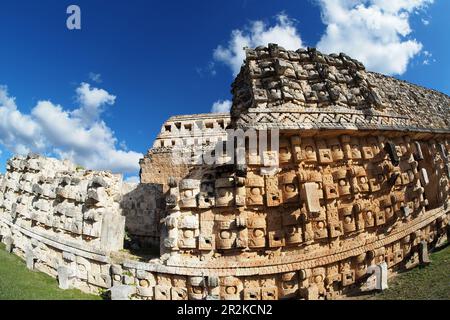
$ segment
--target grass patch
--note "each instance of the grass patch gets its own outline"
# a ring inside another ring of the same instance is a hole
[[[389,289],[375,295],[371,299],[390,300],[450,300],[450,246],[448,245],[444,248],[435,252],[430,255],[432,262],[429,266],[420,266],[409,271],[400,273],[389,282]]]
[[[26,267],[25,263],[18,257],[3,250],[4,246],[0,243],[0,300],[101,300],[100,296],[85,294],[78,290],[62,290],[58,288],[57,281],[53,278],[43,273],[30,271]],[[383,292],[375,294],[368,299],[391,300],[450,300],[450,246],[448,245],[441,250],[435,252],[430,255],[432,262],[429,266],[419,267],[409,271],[400,273],[394,278],[389,281],[389,289]]]
[[[43,273],[31,271],[26,268],[26,264],[18,257],[12,254],[7,253],[4,249],[4,245],[0,243],[0,300],[101,300],[100,296],[86,294],[78,290],[66,290],[58,289],[57,280]]]

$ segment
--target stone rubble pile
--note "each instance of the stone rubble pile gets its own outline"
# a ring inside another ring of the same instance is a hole
[[[103,171],[92,171],[83,169],[68,161],[62,161],[31,154],[25,157],[17,156],[8,161],[6,174],[0,177],[0,241],[4,243],[7,251],[12,252],[26,260],[28,268],[39,270],[57,278],[62,289],[77,288],[87,292],[98,293],[98,289],[109,289],[114,283],[114,273],[120,265],[112,263],[112,254],[121,252],[124,246],[125,230],[136,248],[159,246],[159,218],[161,213],[162,189],[160,185],[123,183],[122,176]]]
[[[100,250],[109,251],[121,249],[123,238],[121,229],[114,226],[124,224],[124,218],[121,214],[121,177],[107,172],[96,172],[77,169],[75,165],[67,161],[62,162],[55,159],[44,158],[36,155],[30,155],[26,157],[15,157],[8,161],[6,174],[2,182],[0,191],[4,196],[0,201],[0,206],[3,210],[2,217],[10,222],[25,228],[34,228],[46,233],[58,231],[58,237],[73,241],[84,242]],[[110,227],[118,232],[117,237],[111,237]]]

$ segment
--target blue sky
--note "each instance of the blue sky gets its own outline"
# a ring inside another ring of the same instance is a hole
[[[132,176],[138,173],[137,160],[152,144],[163,122],[172,115],[210,112],[215,102],[215,111],[229,108],[230,86],[242,58],[240,49],[245,45],[253,46],[275,41],[292,50],[296,46],[317,46],[324,52],[343,51],[365,62],[369,69],[387,74],[450,94],[450,47],[448,15],[450,0],[318,0],[296,1],[292,0],[174,1],[71,0],[9,1],[1,0],[0,5],[0,38],[2,42],[0,53],[0,172],[4,171],[4,164],[12,153],[32,151],[69,158],[88,167],[110,169]],[[81,30],[67,30],[66,25],[66,8],[74,3],[81,8]]]

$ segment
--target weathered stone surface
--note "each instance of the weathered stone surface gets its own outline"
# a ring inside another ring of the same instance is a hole
[[[34,266],[36,258],[32,248],[28,248],[25,255],[26,265],[29,270],[34,270]]]
[[[420,263],[423,264],[427,264],[431,263],[428,252],[428,243],[425,241],[421,241],[419,245],[419,255]]]
[[[163,187],[159,184],[147,183],[139,184],[123,184],[122,191],[123,195],[121,203],[122,213],[125,217],[125,228],[136,244],[142,247],[159,247],[160,239],[160,219],[163,217],[164,203]]]
[[[384,262],[378,265],[374,265],[367,268],[367,273],[371,275],[361,287],[362,291],[370,291],[377,290],[382,291],[388,289],[388,269],[387,264]]]
[[[255,49],[247,49],[247,60],[233,84],[232,124],[239,127],[260,129],[277,127],[281,129],[366,129],[383,128],[396,130],[410,128],[422,128],[448,131],[450,124],[449,97],[444,94],[417,86],[383,75],[366,71],[361,63],[344,55],[324,55],[314,49],[291,51],[278,47],[279,53],[275,56],[268,54],[269,48],[259,47]],[[303,59],[296,59],[299,54]]]
[[[59,266],[57,270],[57,274],[59,286],[60,289],[67,290],[72,288],[73,284],[73,280],[75,277],[75,272],[71,269],[66,266]]]
[[[65,264],[70,264],[70,268],[76,278],[72,279],[63,268],[60,282],[63,287],[68,287],[68,283],[88,280],[89,290],[97,291],[96,287],[110,287],[109,272],[102,271],[109,253],[123,248],[125,225],[124,211],[121,206],[123,188],[121,177],[107,172],[96,172],[76,169],[74,165],[66,161],[60,161],[35,155],[25,157],[15,157],[8,162],[7,172],[0,180],[1,207],[0,212],[0,235],[9,252],[14,242],[15,252],[23,256],[29,269],[33,270],[38,260],[40,269],[54,275],[58,274],[58,267]],[[93,193],[102,197],[92,197]]]
[[[115,285],[110,289],[111,295],[111,300],[130,300],[132,295],[136,293],[136,287],[128,285]]]
[[[13,245],[13,241],[12,237],[8,236],[7,236],[2,239],[4,244],[5,244],[5,250],[10,253],[12,252]]]
[[[365,278],[366,273],[375,272],[365,287],[381,290],[386,288],[387,271],[400,268],[410,253],[419,250],[417,238],[409,237],[411,226],[427,216],[427,207],[442,211],[449,196],[446,190],[437,199],[433,181],[449,186],[445,166],[448,143],[448,112],[439,115],[443,106],[448,106],[449,98],[436,92],[429,92],[436,107],[427,117],[440,120],[429,127],[434,134],[416,134],[415,130],[423,125],[417,121],[416,112],[426,104],[415,106],[401,92],[403,85],[393,79],[367,72],[360,63],[344,55],[324,55],[314,50],[287,51],[275,45],[247,50],[247,60],[233,86],[233,104],[230,128],[280,129],[280,150],[262,154],[246,149],[248,163],[244,171],[234,168],[193,164],[189,166],[190,172],[165,183],[170,199],[161,235],[163,257],[170,256],[165,262],[171,266],[220,270],[232,278],[221,279],[220,298],[264,299],[294,296],[307,299],[330,298],[338,296],[339,292]],[[299,277],[300,266],[308,268],[298,290],[289,293],[280,275],[289,271],[294,272],[292,278]],[[206,206],[199,201],[204,185],[216,198]],[[403,89],[411,96],[426,89],[409,85]],[[188,294],[193,300],[204,296],[204,288]],[[436,232],[426,228],[417,228],[426,239]],[[193,216],[198,216],[199,226],[183,222]],[[277,290],[259,287],[265,273],[265,287],[271,282]],[[385,92],[398,89],[399,101]],[[205,243],[207,233],[216,235]],[[243,198],[240,189],[241,184],[245,189]],[[163,151],[153,148],[154,155]],[[407,129],[412,133],[398,133]],[[356,129],[367,129],[364,134]],[[387,82],[392,88],[384,88]],[[388,230],[380,234],[376,230]],[[261,254],[262,247],[267,254]]]

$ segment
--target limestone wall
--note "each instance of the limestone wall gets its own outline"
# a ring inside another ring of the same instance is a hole
[[[189,115],[175,116],[166,121],[161,128],[161,131],[154,143],[153,148],[180,146],[200,145],[203,143],[214,143],[220,138],[225,136],[226,134],[225,130],[230,123],[230,114],[219,113],[217,114],[203,114]]]
[[[226,128],[230,125],[230,114],[199,114],[197,115],[185,115],[172,117],[163,124],[161,131],[150,150],[140,162],[141,171],[140,178],[142,183],[162,184],[164,193],[168,190],[168,182],[170,176],[176,179],[181,179],[187,176],[190,169],[196,161],[195,156],[195,151],[212,148],[220,141],[226,141],[227,137]],[[184,156],[184,162],[180,163],[180,156]],[[180,155],[174,157],[174,154]]]
[[[123,183],[121,175],[115,175],[108,172],[97,172],[82,169],[67,161],[60,161],[35,155],[24,157],[15,157],[8,161],[6,175],[0,178],[0,239],[10,251],[25,259],[29,269],[36,269],[58,278],[61,288],[76,287],[88,292],[98,293],[99,288],[107,289],[111,287],[111,254],[123,249],[126,226],[129,237],[138,239],[141,246],[159,245],[159,214],[158,210],[159,188],[155,186],[135,185]]]
[[[126,236],[132,241],[131,245],[140,249],[151,248],[159,248],[160,238],[160,220],[163,215],[164,205],[165,201],[161,184],[143,184],[124,184],[123,191],[123,195],[121,205],[123,213],[126,218],[125,226]]]
[[[301,251],[302,246],[313,247],[317,250],[327,250],[329,246],[342,241],[352,240],[354,235],[371,237],[383,233],[392,225],[406,224],[426,211],[446,205],[448,199],[450,178],[448,156],[450,145],[447,140],[414,141],[409,137],[359,135],[355,134],[318,138],[282,135],[280,142],[280,151],[268,151],[273,157],[247,154],[248,166],[244,174],[206,166],[193,171],[170,189],[170,216],[164,221],[168,231],[165,247],[168,252],[188,252],[204,261],[217,259],[215,252],[231,252],[235,255],[265,250],[267,256],[273,251]],[[393,165],[386,150],[388,143],[394,147],[393,151],[398,158],[398,164]],[[270,170],[270,165],[279,164],[278,170]]]
[[[393,132],[375,136],[365,133],[356,132],[351,135],[341,134],[324,134],[311,137],[283,133],[280,138],[280,150],[257,155],[247,153],[247,166],[245,170],[234,168],[205,166],[196,168],[184,179],[172,184],[168,198],[168,215],[164,220],[164,227],[162,235],[163,259],[168,266],[190,270],[199,269],[205,274],[219,274],[224,286],[235,287],[233,295],[221,291],[221,299],[279,299],[292,297],[309,299],[332,298],[363,283],[371,269],[385,263],[386,272],[420,264],[420,251],[444,242],[450,213],[448,209],[450,184],[449,158],[450,144],[444,136],[423,136],[426,140],[415,140],[414,135],[401,136]]]
[[[388,272],[427,263],[427,250],[444,243],[448,233],[450,180],[448,96],[366,71],[361,63],[345,55],[323,55],[315,49],[288,51],[276,45],[247,50],[247,59],[233,85],[232,128],[281,129],[280,148],[256,155],[246,150],[247,166],[189,165],[182,173],[167,166],[167,173],[173,172],[166,201],[167,210],[161,231],[161,263],[126,263],[122,266],[136,276],[142,270],[153,273],[154,299],[228,299],[263,300],[292,298],[299,299],[330,299],[355,289],[385,289]],[[161,132],[171,143],[156,142],[153,154],[162,146],[169,151],[186,144],[177,142],[175,133],[187,134],[180,122],[168,124]],[[142,170],[155,173],[152,167],[143,165]]]
[[[73,164],[36,156],[29,156],[26,158],[16,157],[8,161],[7,172],[2,183],[2,191],[3,197],[1,205],[3,211],[2,216],[3,220],[28,229],[43,233],[57,233],[60,239],[79,243],[106,252],[122,249],[124,218],[121,211],[122,181],[121,176],[111,174],[107,172],[94,172],[81,169],[77,170]]]
[[[140,176],[141,183],[148,184],[154,184],[163,186],[163,190],[165,193],[168,189],[168,182],[170,176],[175,177],[180,179],[186,176],[189,172],[189,164],[175,163],[172,154],[172,149],[151,149],[140,162],[141,171]]]
[[[389,155],[375,144],[366,144],[372,137],[354,137],[352,148],[346,148],[346,136],[338,137],[339,148],[333,148],[333,137],[322,145],[319,140],[305,138],[297,147],[298,139],[283,137],[278,156],[282,171],[271,174],[261,169],[269,163],[251,160],[246,175],[218,167],[195,167],[187,177],[176,184],[172,182],[168,198],[169,212],[159,211],[161,188],[153,185],[125,185],[120,178],[109,173],[78,170],[71,164],[33,156],[12,159],[8,164],[8,170],[1,183],[3,196],[0,224],[1,241],[12,251],[25,259],[29,268],[39,270],[58,278],[61,288],[77,288],[94,293],[109,289],[113,299],[156,299],[160,300],[235,299],[255,300],[336,298],[341,293],[361,285],[374,289],[376,285],[366,281],[368,272],[380,269],[375,280],[386,277],[389,269],[410,268],[425,260],[427,249],[442,243],[448,223],[448,190],[449,172],[446,167],[449,144],[444,140],[420,141],[420,149],[405,137],[388,137],[398,145],[399,167],[390,167]],[[150,240],[152,233],[161,232],[162,255],[154,257],[133,254],[112,246],[125,226],[137,233],[140,229],[148,233],[141,236]],[[436,194],[430,181],[438,181],[437,198],[431,202],[424,201],[428,194]],[[289,175],[292,167],[298,165],[297,160],[308,163],[294,175]],[[375,164],[380,165],[386,180],[377,180]],[[112,239],[111,246],[102,246],[102,239]],[[76,206],[81,206],[82,215],[72,214]],[[159,218],[164,222],[163,229],[157,228]],[[345,177],[338,174],[342,168],[347,168]],[[389,188],[390,175],[397,178]],[[98,230],[90,225],[102,222]],[[421,169],[431,173],[428,178]],[[395,196],[387,199],[386,192]]]

